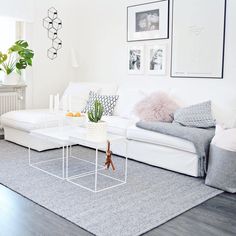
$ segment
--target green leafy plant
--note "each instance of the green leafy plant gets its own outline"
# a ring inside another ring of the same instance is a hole
[[[0,53],[0,71],[2,71],[8,75],[12,73],[14,71],[20,75],[21,74],[21,70],[23,70],[27,68],[27,66],[32,66],[32,60],[34,56],[34,52],[30,49],[27,47],[29,46],[27,42],[23,40],[18,40],[20,41],[17,41],[9,48],[7,53],[5,54],[1,52]]]
[[[97,123],[101,120],[103,113],[104,109],[101,103],[97,100],[94,102],[94,106],[93,104],[94,108],[89,112],[88,113],[88,117],[91,122]]]

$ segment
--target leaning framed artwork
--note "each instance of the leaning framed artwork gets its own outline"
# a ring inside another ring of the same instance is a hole
[[[219,79],[223,78],[224,66],[225,31],[226,13],[226,0],[173,0],[172,18],[173,22],[172,37],[171,75],[171,77],[190,78],[196,78]]]
[[[148,40],[163,39],[167,39],[169,36],[169,0],[159,0],[159,1],[142,4],[136,5],[131,6],[127,7],[127,42],[136,41]]]
[[[147,73],[150,75],[165,75],[166,73],[166,46],[164,45],[151,45],[147,47],[147,59],[146,63],[147,69]]]
[[[132,46],[128,47],[128,74],[143,74],[144,72],[144,46]]]

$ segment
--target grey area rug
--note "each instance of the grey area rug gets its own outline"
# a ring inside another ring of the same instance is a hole
[[[48,209],[56,213],[96,235],[107,236],[124,236],[129,235],[133,236],[142,234],[164,223],[182,213],[207,200],[221,193],[221,191],[215,189],[204,185],[202,180],[186,176],[143,164],[129,160],[128,163],[128,183],[124,185],[98,193],[93,193],[72,184],[49,175],[29,166],[28,163],[27,149],[5,141],[0,141],[0,182],[19,193]],[[61,150],[54,150],[41,153],[33,152],[32,154],[34,161],[55,157],[61,155]],[[85,157],[92,160],[94,154],[93,150],[80,147],[74,149],[75,154]],[[122,175],[122,168],[117,167],[122,165],[124,159],[118,157],[114,159],[117,169],[116,176]],[[51,164],[43,167],[57,172],[61,165],[52,162]],[[71,160],[71,173],[81,171],[74,166],[80,166],[83,170],[83,165],[78,165]],[[81,180],[85,183],[91,184],[93,178]],[[99,159],[101,164],[104,160],[104,154],[101,153]],[[99,182],[103,183],[103,179]]]

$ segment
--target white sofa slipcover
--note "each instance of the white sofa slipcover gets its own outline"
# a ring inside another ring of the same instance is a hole
[[[102,119],[107,122],[108,130],[108,132],[112,133],[117,135],[126,136],[128,128],[135,123],[135,121],[124,118],[117,116],[104,116]]]
[[[194,146],[192,142],[179,138],[159,133],[146,130],[139,128],[134,125],[134,126],[129,127],[127,130],[127,137],[129,140],[133,140],[141,142],[154,144],[172,148],[192,153],[196,153],[195,147]]]
[[[28,110],[12,111],[5,114],[1,117],[1,121],[5,128],[6,126],[11,127],[20,130],[30,132],[31,130],[38,129],[46,127],[54,127],[58,125],[59,119],[58,120],[59,115],[63,115],[62,111],[58,112],[60,113],[56,115],[55,114],[46,109],[37,109],[33,110]]]
[[[181,139],[138,128],[134,125],[137,119],[133,113],[133,108],[136,99],[137,102],[148,94],[148,89],[137,88],[128,89],[124,87],[120,86],[118,90],[118,95],[120,95],[120,101],[117,105],[114,116],[102,118],[108,123],[108,131],[112,133],[127,137],[128,149],[128,157],[132,159],[181,173],[197,177],[199,164],[197,155],[194,146],[191,142]],[[30,130],[41,128],[46,126],[51,127],[58,125],[58,117],[54,116],[47,110],[28,110],[24,111],[17,111],[4,114],[1,118],[2,125],[5,132],[5,139],[27,147],[40,151],[57,147],[56,143],[50,143],[47,141],[29,135]],[[199,97],[196,96],[194,101],[193,96],[190,92],[180,91],[158,88],[167,92],[178,101],[188,101],[187,105],[189,105],[207,100],[212,100],[214,110],[213,112],[216,116],[217,122],[229,126],[235,124],[235,117],[231,117],[229,124],[229,113],[227,112],[223,115],[222,104],[218,103],[214,98],[214,94],[208,95],[209,91]],[[80,88],[80,83],[71,83],[65,93],[68,94],[68,91],[73,91],[72,95],[77,96],[75,88],[79,88],[80,96],[82,87],[86,88],[85,96],[87,96],[89,86],[102,94],[114,94],[117,90],[117,86],[95,84],[91,83],[84,83]],[[236,114],[236,107],[231,105],[236,103],[235,97],[230,97],[231,104],[226,109],[230,110],[230,114]],[[112,151],[118,154],[123,154],[124,151],[114,146]],[[150,92],[154,92],[154,88],[150,88]],[[190,95],[191,101],[187,99]],[[233,107],[235,110],[231,109]]]

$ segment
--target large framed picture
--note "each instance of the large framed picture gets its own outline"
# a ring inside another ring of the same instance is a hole
[[[128,73],[131,74],[144,74],[144,46],[132,46],[128,47]]]
[[[147,47],[147,60],[146,64],[147,68],[147,73],[151,75],[165,75],[166,73],[166,52],[167,54],[166,46],[164,45],[152,45]]]
[[[127,7],[127,42],[134,41],[148,40],[163,39],[167,39],[169,36],[169,0],[158,0],[160,1],[153,2],[137,5]]]
[[[226,0],[173,0],[173,7],[172,11],[173,17],[172,42],[171,77],[182,78],[196,78],[219,79],[223,78],[224,66],[225,29],[226,5]]]

